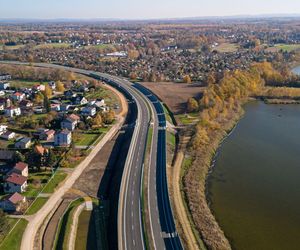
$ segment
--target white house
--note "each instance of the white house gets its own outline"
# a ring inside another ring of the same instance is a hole
[[[10,83],[8,82],[0,82],[0,90],[5,90],[9,88],[10,87]]]
[[[21,101],[25,98],[25,94],[20,92],[17,92],[12,95],[12,99],[16,101]]]
[[[4,192],[7,193],[14,193],[16,192],[21,193],[26,191],[27,185],[27,177],[15,173],[11,173],[5,180],[4,187]]]
[[[16,212],[20,211],[20,210],[22,206],[26,201],[26,197],[23,196],[16,192],[3,198],[0,202],[0,207],[3,211],[8,212]]]
[[[15,148],[24,149],[28,149],[31,145],[31,138],[25,137],[22,138],[15,143]]]
[[[11,75],[7,74],[1,74],[0,77],[0,81],[6,81],[11,79]]]
[[[65,129],[63,130],[62,130],[56,133],[54,137],[54,145],[57,146],[69,146],[71,144],[72,140],[72,134],[69,130]]]
[[[7,126],[5,125],[0,125],[0,135],[1,135],[7,131]]]
[[[20,116],[21,114],[21,109],[18,107],[9,107],[5,109],[5,116],[9,117]]]
[[[28,177],[29,175],[28,164],[27,164],[23,162],[19,162],[17,163],[16,163],[14,167],[10,172],[9,174],[14,173],[21,175],[25,177]]]
[[[11,140],[15,138],[16,134],[15,133],[10,131],[7,131],[1,135],[0,136],[1,138],[7,140]]]
[[[94,107],[84,107],[83,109],[82,107],[81,113],[82,115],[87,116],[92,116],[96,115],[96,108]]]

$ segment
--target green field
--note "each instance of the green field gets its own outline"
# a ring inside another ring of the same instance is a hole
[[[23,195],[27,197],[36,197],[40,192],[43,188],[50,178],[52,173],[48,171],[49,172],[39,172],[30,174],[30,175],[28,179],[28,185],[27,190]]]
[[[53,48],[51,49],[58,48],[70,48],[71,46],[70,44],[66,43],[50,43],[48,44],[43,44],[37,45],[33,48],[38,49],[49,49]]]
[[[2,44],[0,44],[0,50],[4,50],[2,49],[9,50],[16,50],[20,48],[22,48],[26,45],[20,45],[6,46]]]
[[[69,236],[72,222],[73,216],[73,214],[78,206],[85,200],[81,199],[77,199],[71,203],[68,209],[60,220],[58,229],[56,233],[56,237],[54,247],[55,245],[54,249],[67,249]]]
[[[26,227],[28,223],[25,219],[20,219],[17,223],[15,227],[7,237],[6,237],[2,243],[0,243],[0,250],[19,250],[20,248],[22,237]]]
[[[100,135],[101,134],[81,134],[77,137],[80,137],[75,141],[75,145],[78,146],[89,146],[93,144]]]
[[[39,211],[47,201],[48,199],[49,198],[44,198],[40,197],[36,199],[26,212],[26,215],[32,215]]]
[[[34,86],[34,85],[43,84],[47,84],[47,82],[32,81],[20,80],[11,80],[10,83],[11,87],[20,88],[26,88],[24,87],[30,88]]]
[[[61,171],[57,171],[54,176],[53,176],[45,187],[42,191],[44,193],[53,193],[58,185],[63,181],[64,181],[67,176],[67,174],[66,173]]]
[[[239,47],[237,44],[231,43],[222,43],[216,47],[215,50],[221,53],[228,53],[237,51]]]
[[[296,51],[294,50],[299,50],[300,48],[300,44],[275,44],[277,45],[273,46],[279,50],[282,50],[287,52]]]
[[[100,44],[98,45],[92,45],[84,47],[84,48],[89,49],[102,49],[100,50],[105,49],[114,49],[114,45],[110,44]]]
[[[177,121],[178,119],[180,123],[184,125],[187,125],[195,123],[199,120],[199,114],[197,113],[185,113],[187,114],[176,115]]]

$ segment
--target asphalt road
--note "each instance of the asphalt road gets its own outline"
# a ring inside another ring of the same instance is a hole
[[[149,198],[150,220],[152,232],[152,239],[154,243],[155,249],[182,249],[181,243],[176,231],[175,225],[169,198],[166,173],[166,122],[163,109],[157,98],[139,85],[135,85],[124,79],[106,74],[56,65],[50,64],[39,63],[34,66],[64,69],[98,78],[113,86],[123,90],[131,95],[137,106],[138,114],[132,139],[126,161],[123,174],[120,192],[118,214],[118,245],[120,250],[145,249],[145,244],[143,232],[141,203],[142,195],[142,183],[144,156],[147,142],[147,138],[150,122],[151,112],[148,107],[150,106],[154,117],[154,130],[150,156],[151,160],[149,179]]]
[[[137,84],[134,86],[139,89],[149,100],[154,115],[153,134],[150,159],[150,166],[148,178],[148,202],[150,221],[151,233],[153,245],[155,249],[179,250],[183,249],[180,239],[177,233],[170,203],[168,191],[166,167],[167,163],[166,144],[166,120],[163,107],[159,100],[152,92],[141,85]]]

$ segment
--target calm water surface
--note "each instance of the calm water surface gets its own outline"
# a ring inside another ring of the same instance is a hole
[[[211,203],[212,210],[234,249],[264,250],[271,249],[289,250],[300,249],[300,105],[267,105],[261,102],[251,102],[245,106],[246,111],[245,115],[231,135],[226,139],[219,152],[214,169],[208,180],[208,198]]]
[[[300,76],[300,66],[299,66],[295,68],[294,67],[293,71],[295,74],[299,74]]]

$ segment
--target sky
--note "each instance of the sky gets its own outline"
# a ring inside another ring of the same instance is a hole
[[[268,14],[300,14],[300,0],[0,0],[0,18],[31,18],[36,19],[75,18],[107,18],[130,19],[174,18],[187,17],[218,16],[245,15]]]

